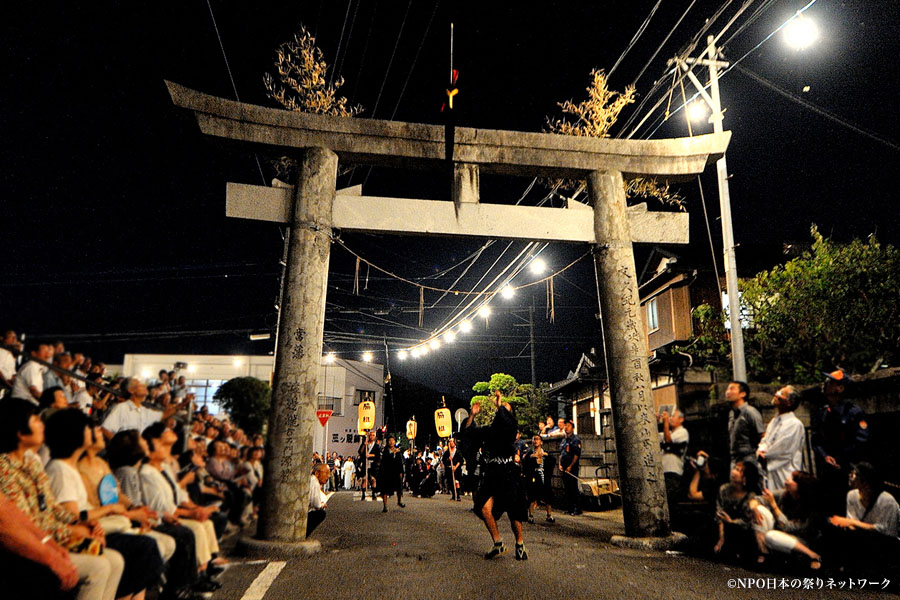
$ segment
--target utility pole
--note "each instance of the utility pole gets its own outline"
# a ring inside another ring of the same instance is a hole
[[[529,309],[529,321],[530,351],[531,383],[533,388],[537,389],[536,366],[536,356],[534,334],[534,299],[532,295],[532,303]]]
[[[724,154],[716,162],[723,241],[724,264],[726,277],[726,290],[728,297],[728,310],[731,326],[731,342],[733,373],[733,380],[747,381],[747,375],[740,315],[740,305],[729,187],[726,158]],[[676,63],[681,67],[711,109],[710,121],[713,123],[714,133],[723,133],[723,116],[719,90],[718,69],[727,67],[729,63],[717,60],[717,53],[714,36],[710,35],[707,39],[707,59],[676,59]],[[690,64],[699,64],[708,66],[710,79],[710,93],[706,92],[705,88],[690,69]]]

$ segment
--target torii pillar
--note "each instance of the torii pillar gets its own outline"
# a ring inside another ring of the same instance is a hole
[[[260,511],[258,535],[267,541],[294,542],[306,539],[309,475],[316,421],[305,416],[314,415],[317,408],[316,387],[322,352],[328,272],[331,243],[332,215],[338,161],[336,153],[324,148],[313,147],[300,150],[297,179],[292,191],[292,207],[283,292],[281,299],[273,382],[273,400],[268,432],[266,478],[272,484],[264,485],[264,499]],[[297,491],[307,489],[305,494]]]
[[[594,171],[588,175],[588,189],[593,205],[596,239],[605,241],[596,245],[595,259],[601,281],[600,300],[604,325],[609,381],[618,460],[619,483],[623,497],[630,501],[623,503],[625,530],[632,537],[656,537],[669,535],[669,515],[651,392],[647,342],[643,330],[634,257],[631,240],[631,226],[627,218],[626,203],[622,174],[617,171]]]

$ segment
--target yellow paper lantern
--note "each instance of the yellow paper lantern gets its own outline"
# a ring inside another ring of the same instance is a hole
[[[416,439],[417,431],[417,423],[413,420],[409,420],[406,425],[406,433],[407,439],[412,440]]]
[[[441,408],[435,411],[435,425],[437,433],[440,438],[446,438],[452,436],[453,430],[450,410],[446,408]]]
[[[367,400],[360,403],[358,410],[358,432],[361,434],[367,431],[372,430],[375,426],[375,418],[376,408],[374,402]]]

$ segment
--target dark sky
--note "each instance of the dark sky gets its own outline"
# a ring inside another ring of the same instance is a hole
[[[0,327],[56,336],[107,361],[118,362],[123,352],[267,353],[272,342],[248,342],[247,332],[273,329],[282,241],[278,226],[224,218],[224,190],[226,181],[260,184],[274,176],[269,157],[228,149],[202,137],[191,116],[173,107],[163,82],[166,78],[216,96],[235,97],[207,3],[97,3],[37,4],[4,20],[0,153]],[[652,1],[508,3],[397,1],[222,2],[210,1],[240,100],[270,106],[261,82],[277,47],[303,23],[315,33],[328,61],[345,79],[344,94],[366,108],[360,117],[437,123],[449,66],[449,21],[456,22],[455,66],[459,71],[461,125],[539,132],[561,99],[581,98],[592,68],[610,69],[656,3]],[[736,241],[746,249],[808,240],[810,223],[841,241],[875,232],[885,241],[898,243],[895,182],[890,176],[897,162],[898,5],[892,1],[842,2],[820,0],[805,13],[819,24],[821,40],[803,53],[787,48],[778,34],[747,57],[740,65],[845,122],[843,126],[778,94],[736,69],[721,80],[726,128],[734,132],[728,155]],[[352,296],[353,259],[337,246],[333,249],[326,334],[425,338],[416,327],[417,290],[372,272],[363,295]],[[556,320],[547,322],[544,287],[533,288],[539,380],[561,380],[583,352],[599,344],[594,276],[587,260],[556,280]],[[520,316],[498,314],[466,342],[417,362],[391,365],[408,378],[459,391],[499,370],[529,380],[529,360],[502,358],[527,353],[528,330]],[[347,234],[346,244],[373,262],[413,280],[452,267],[484,242]],[[444,198],[450,194],[430,173],[359,169],[340,178],[339,185],[365,183],[365,194]],[[644,33],[610,78],[614,90],[632,83],[689,3],[663,2]],[[725,59],[737,61],[806,2],[756,0],[725,37],[744,25],[757,7],[771,6],[726,46]],[[637,83],[640,100],[664,71],[665,61],[686,44],[721,3],[699,0]],[[697,184],[681,185],[692,220],[692,245],[685,252],[711,264]],[[487,178],[482,193],[486,201],[513,203],[523,194],[530,181]],[[688,134],[680,114],[661,126],[655,115],[637,136],[678,137]],[[470,290],[506,245],[498,242],[489,248],[456,287]],[[582,254],[584,247],[552,245],[542,254],[555,270]],[[721,245],[713,168],[703,178],[715,243]],[[450,296],[425,314],[425,331],[439,327],[459,300]],[[349,358],[378,344],[361,342],[329,345]],[[741,3],[733,2],[711,29],[717,33]],[[537,184],[525,203],[537,203],[547,191]],[[432,282],[449,287],[462,268]],[[533,295],[521,292],[512,306],[527,307]]]

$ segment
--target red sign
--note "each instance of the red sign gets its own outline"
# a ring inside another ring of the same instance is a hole
[[[333,413],[333,410],[317,410],[316,415],[318,419],[322,425],[324,427]]]

